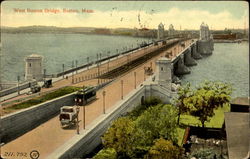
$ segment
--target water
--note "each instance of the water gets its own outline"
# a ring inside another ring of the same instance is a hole
[[[87,57],[90,57],[90,61],[96,61],[96,53],[102,53],[102,56],[106,55],[107,51],[110,51],[110,55],[117,53],[116,48],[120,51],[124,51],[124,47],[131,48],[136,46],[144,41],[148,41],[148,39],[131,37],[117,36],[89,35],[79,34],[1,34],[2,46],[1,69],[3,69],[3,73],[2,78],[6,81],[16,81],[17,75],[20,75],[23,80],[24,70],[24,57],[34,53],[44,56],[44,62],[47,74],[57,73],[62,71],[62,64],[65,63],[65,69],[69,69],[72,65],[72,61],[78,60],[78,65],[87,63]],[[190,68],[191,70],[191,74],[183,76],[182,79],[183,83],[189,82],[194,85],[199,83],[205,80],[222,81],[231,83],[234,90],[232,95],[235,97],[238,96],[249,96],[249,43],[244,42],[239,44],[235,43],[214,43],[214,51],[212,55],[199,60],[197,60],[198,65]]]
[[[95,61],[97,57],[97,53],[102,53],[102,57],[107,56],[107,52],[110,51],[110,55],[117,54],[117,48],[119,53],[133,47],[137,47],[141,43],[144,41],[148,42],[149,39],[121,36],[88,35],[82,34],[37,34],[33,33],[11,34],[2,33],[1,36],[2,47],[1,54],[2,52],[1,61],[1,69],[3,69],[2,80],[5,81],[17,81],[17,75],[20,75],[23,81],[25,70],[25,65],[24,58],[29,55],[34,53],[44,56],[44,65],[46,70],[46,74],[51,74],[61,72],[63,71],[62,64],[65,64],[65,70],[66,70],[72,67],[72,61],[74,61],[74,67],[77,59],[77,66],[87,63],[87,57],[89,57],[90,61]]]
[[[190,68],[191,70],[191,74],[183,76],[182,79],[183,83],[190,82],[193,86],[205,80],[207,80],[227,82],[231,84],[233,88],[232,97],[245,96],[249,96],[249,43],[244,42],[239,44],[237,43],[214,43],[214,50],[212,56],[203,57],[203,59],[197,61],[198,65]]]

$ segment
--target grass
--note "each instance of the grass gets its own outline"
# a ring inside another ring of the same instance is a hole
[[[215,112],[215,115],[207,122],[205,122],[205,127],[221,128],[224,122],[224,112],[228,112],[230,109],[230,108],[227,104],[226,106],[219,108],[213,112]],[[181,115],[180,120],[180,124],[188,125],[193,126],[202,126],[200,121],[196,117],[189,115]]]
[[[181,146],[182,146],[182,141],[184,136],[185,130],[184,128],[179,128],[181,127],[177,128],[177,133],[178,145]]]
[[[229,112],[230,110],[230,109],[229,105],[225,105],[225,106],[216,110],[215,111],[215,115],[209,120],[211,121],[205,122],[205,127],[221,128],[224,122],[224,112]],[[189,126],[187,125],[194,126],[202,126],[200,121],[196,117],[189,115],[181,115],[180,120],[180,125],[184,125]],[[178,128],[177,129],[178,145],[181,146],[185,131],[185,128],[181,127],[180,127]]]
[[[67,94],[69,94],[78,90],[82,88],[68,86],[67,87],[61,88],[55,91],[49,93],[42,96],[37,97],[26,101],[18,104],[16,104],[12,106],[5,108],[6,111],[11,110],[17,110],[26,108],[42,103],[59,97],[63,96]]]

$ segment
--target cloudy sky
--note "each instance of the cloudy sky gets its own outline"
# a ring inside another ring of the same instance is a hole
[[[1,26],[9,26],[11,27],[37,25],[66,27],[96,27],[119,28],[139,28],[143,27],[150,28],[156,28],[161,21],[167,29],[170,24],[173,24],[176,30],[183,29],[199,29],[200,24],[204,21],[206,23],[213,29],[235,28],[244,28],[245,25],[248,29],[249,10],[247,2],[241,1],[205,1],[201,2],[195,1],[176,1],[126,1],[128,2],[120,1],[52,1],[4,1],[1,5]],[[45,9],[58,11],[57,13],[49,12],[50,13],[45,12]],[[74,12],[65,12],[62,10],[74,10]],[[30,12],[30,10],[35,11],[37,12]]]

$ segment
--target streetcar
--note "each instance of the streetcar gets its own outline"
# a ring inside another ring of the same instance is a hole
[[[90,102],[96,99],[96,87],[86,87],[78,91],[75,95],[75,101],[76,105],[82,106],[85,105]]]

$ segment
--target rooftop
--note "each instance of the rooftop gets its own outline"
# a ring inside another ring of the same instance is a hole
[[[227,142],[229,157],[229,159],[248,159],[249,155],[249,144],[250,138],[249,131],[250,133],[249,122],[249,113],[242,113],[229,112],[225,113],[225,119],[227,138]]]
[[[236,97],[238,98],[234,98],[231,102],[231,104],[241,105],[250,106],[250,98],[248,97]]]

